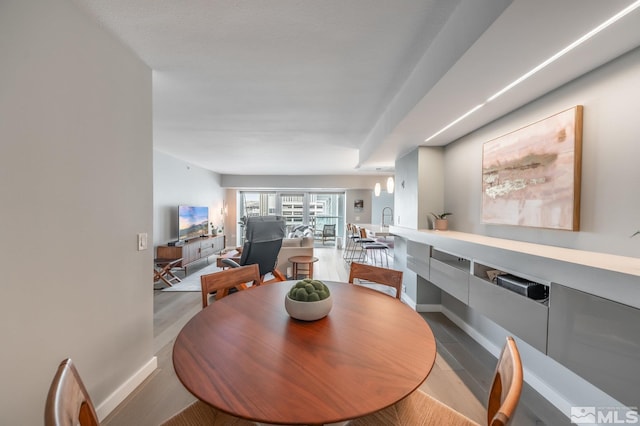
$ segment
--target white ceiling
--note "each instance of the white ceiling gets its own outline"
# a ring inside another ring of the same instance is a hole
[[[397,157],[405,154],[440,129],[628,5],[632,0],[201,0],[162,2],[155,0],[74,0],[129,46],[153,71],[154,148],[190,163],[224,174],[285,175],[378,173],[392,170]],[[640,8],[632,14],[430,141],[429,145],[444,145],[631,49],[640,45]]]

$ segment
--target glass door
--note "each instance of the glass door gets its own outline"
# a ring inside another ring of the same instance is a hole
[[[292,233],[297,230],[297,235],[312,235],[318,240],[322,240],[322,232],[325,225],[336,225],[336,236],[344,237],[345,197],[344,192],[314,192],[292,191],[265,192],[259,191],[240,191],[240,223],[243,217],[271,215],[279,215],[285,217],[287,228],[287,234]],[[244,229],[240,231],[244,243]]]
[[[326,225],[335,225],[336,236],[343,236],[344,230],[344,218],[345,210],[344,193],[336,193],[316,192],[314,193],[309,193],[309,203],[310,213],[312,213],[316,239],[322,239],[323,229]]]
[[[295,228],[301,225],[309,225],[306,203],[306,195],[303,193],[278,193],[279,205],[279,214],[285,218],[288,232],[293,232]]]
[[[276,197],[276,192],[240,192],[239,209],[239,225],[240,245],[244,244],[245,236],[244,222],[247,217],[258,216],[268,216],[277,214]]]

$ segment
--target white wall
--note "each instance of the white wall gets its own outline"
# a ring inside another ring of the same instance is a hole
[[[268,176],[260,175],[222,175],[222,179],[221,183],[223,187],[228,188],[244,189],[248,188],[253,189],[357,189],[373,189],[376,182],[386,182],[388,175],[305,175],[301,176],[279,175]],[[283,169],[287,166],[283,164]]]
[[[438,213],[443,209],[444,197],[444,173],[443,166],[444,152],[442,147],[418,147],[412,151],[396,161],[395,203],[396,209],[394,213],[394,224],[414,229],[430,229],[430,212]]]
[[[447,146],[445,150],[445,208],[455,214],[450,218],[450,226],[453,230],[535,243],[635,257],[640,257],[640,239],[629,236],[640,227],[640,198],[637,187],[640,182],[640,144],[638,140],[640,121],[636,118],[640,105],[640,49],[637,49],[562,87]],[[481,160],[483,143],[576,105],[584,105],[583,128],[583,149],[581,191],[581,231],[575,232],[481,224]],[[615,400],[539,352],[526,346],[523,357],[534,376],[527,378],[537,384],[537,389],[567,414],[570,406],[621,406]],[[465,322],[462,326],[486,346],[500,348],[506,331],[469,308],[443,293],[442,304],[444,309]]]
[[[355,189],[345,191],[345,203],[346,207],[345,218],[345,223],[372,223],[372,199],[373,193],[372,189]],[[354,204],[358,200],[363,200],[363,210],[357,211]]]
[[[0,214],[0,233],[4,241],[1,258],[0,349],[0,425],[42,425],[45,396],[58,365],[66,357],[73,358],[102,416],[115,405],[122,394],[112,394],[122,385],[131,386],[154,369],[151,274],[153,250],[137,251],[137,233],[152,233],[152,140],[151,71],[138,58],[67,0],[3,0],[0,4]]]
[[[394,202],[395,207],[394,216],[394,224],[414,229],[418,229],[418,204],[419,182],[419,159],[418,150],[416,149],[396,161],[395,165],[396,173],[396,184]]]
[[[372,195],[371,201],[372,207],[370,223],[382,225],[383,211],[384,210],[385,218],[385,225],[388,225],[392,223],[394,207],[394,194],[389,194],[386,190],[386,178],[381,183],[383,188],[379,196]],[[391,210],[385,210],[388,206]]]
[[[417,219],[418,229],[433,229],[433,217],[430,213],[440,214],[444,212],[443,204],[445,199],[444,186],[444,153],[442,148],[438,147],[418,147],[419,155],[419,176],[418,174],[419,197],[417,213]]]
[[[170,241],[178,239],[178,222],[177,211],[179,205],[209,206],[209,221],[218,227],[223,226],[223,215],[221,214],[225,197],[225,192],[220,185],[220,175],[154,150],[153,156],[154,208],[154,234],[153,238],[154,246],[165,244]]]
[[[445,207],[455,213],[450,219],[450,227],[455,230],[530,242],[636,257],[640,257],[640,238],[629,238],[631,234],[640,228],[640,196],[637,188],[640,181],[640,121],[637,116],[640,106],[640,48],[552,92],[522,108],[446,147],[445,154]],[[483,143],[576,105],[583,105],[583,149],[581,191],[581,228],[579,232],[548,230],[510,226],[486,225],[481,223],[481,160]]]

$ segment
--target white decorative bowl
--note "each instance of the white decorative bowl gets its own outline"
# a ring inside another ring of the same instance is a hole
[[[290,298],[287,293],[285,297],[285,309],[292,318],[305,321],[312,321],[320,319],[328,315],[332,307],[332,296],[330,295],[325,299],[319,301],[307,302],[297,301]]]

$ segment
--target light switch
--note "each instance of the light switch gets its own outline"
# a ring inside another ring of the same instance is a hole
[[[137,234],[138,240],[138,251],[146,250],[148,247],[148,234],[146,233],[139,233]]]

